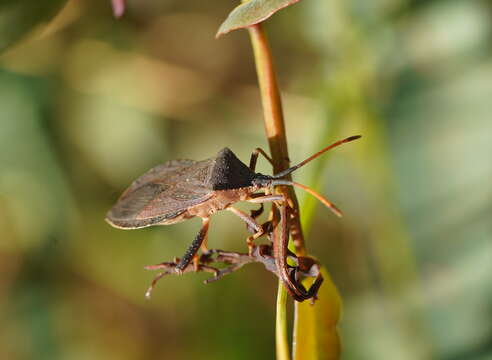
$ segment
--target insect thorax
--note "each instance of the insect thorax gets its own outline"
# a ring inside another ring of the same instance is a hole
[[[245,200],[249,198],[252,192],[259,190],[255,187],[247,187],[243,188],[224,190],[218,190],[214,191],[214,195],[210,199],[203,202],[187,209],[186,213],[185,218],[189,218],[197,216],[200,217],[207,217],[219,211],[224,209],[233,204],[239,201]]]
[[[225,190],[243,188],[251,186],[255,173],[248,168],[245,164],[240,161],[230,149],[224,147],[217,155],[211,174],[209,181],[209,184],[213,190]]]

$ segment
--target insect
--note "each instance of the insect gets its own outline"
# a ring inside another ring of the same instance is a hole
[[[332,148],[360,138],[359,134],[340,140],[326,147],[298,164],[272,176],[255,172],[257,159],[260,153],[272,164],[271,158],[259,147],[252,153],[249,166],[240,161],[229,148],[224,148],[214,157],[203,161],[185,160],[172,160],[151,169],[133,182],[106,216],[106,221],[112,226],[122,229],[135,229],[158,225],[171,225],[195,217],[202,218],[202,227],[191,244],[174,268],[177,273],[182,273],[194,259],[196,267],[198,259],[197,254],[200,248],[206,253],[206,242],[211,215],[221,210],[228,210],[242,219],[253,233],[246,241],[250,250],[254,247],[254,240],[265,234],[265,229],[255,219],[258,214],[251,216],[233,206],[236,202],[243,201],[258,203],[274,202],[279,204],[281,233],[280,242],[274,245],[275,258],[278,274],[294,298],[299,301],[313,297],[321,284],[323,278],[318,278],[307,292],[296,278],[297,274],[287,263],[288,223],[287,209],[288,205],[285,196],[273,193],[273,187],[279,185],[295,186],[304,190],[313,195],[337,215],[341,216],[340,210],[324,197],[308,187],[286,179],[285,177]]]

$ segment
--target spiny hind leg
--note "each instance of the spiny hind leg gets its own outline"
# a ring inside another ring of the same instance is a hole
[[[176,272],[181,273],[183,272],[185,268],[189,265],[192,260],[196,269],[198,266],[198,258],[197,253],[207,236],[210,221],[208,217],[205,218],[202,218],[202,227],[197,235],[175,268]]]

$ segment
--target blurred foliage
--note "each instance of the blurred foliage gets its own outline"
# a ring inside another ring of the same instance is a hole
[[[129,232],[113,229],[102,219],[123,189],[151,166],[172,158],[205,159],[228,145],[245,161],[256,146],[266,147],[251,50],[245,32],[235,32],[216,41],[213,36],[233,5],[225,0],[211,2],[164,0],[128,1],[124,18],[115,21],[109,1],[70,1],[41,35],[24,40],[0,56],[0,234],[0,359],[131,359],[154,358],[198,359],[272,359],[274,350],[275,279],[260,266],[250,266],[212,285],[202,285],[203,274],[162,279],[149,302],[143,296],[153,275],[142,267],[181,255],[199,228],[199,221]],[[267,25],[282,86],[292,162],[299,161],[335,138],[361,133],[364,139],[332,152],[295,174],[296,181],[315,186],[345,211],[341,221],[302,194],[304,216],[309,227],[307,249],[326,266],[340,290],[345,303],[341,326],[344,359],[410,359],[479,360],[492,358],[492,196],[491,179],[492,7],[489,0],[377,0],[302,1],[270,19]],[[243,251],[246,231],[239,220],[228,214],[217,214],[212,220],[210,246]],[[22,34],[39,21],[19,22],[4,9],[23,2],[2,1],[0,17],[13,34]],[[261,172],[271,173],[266,163],[259,163]],[[45,1],[40,12],[53,13]],[[17,37],[1,37],[3,45]]]
[[[60,9],[67,0],[51,0],[39,2],[34,2],[30,0],[0,0],[0,52],[20,39],[38,25],[51,19]]]

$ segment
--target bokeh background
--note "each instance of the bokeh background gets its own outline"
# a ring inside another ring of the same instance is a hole
[[[72,0],[46,25],[0,55],[0,359],[273,359],[276,279],[260,265],[250,265],[214,284],[202,285],[205,274],[163,278],[149,301],[143,295],[154,274],[142,268],[181,255],[200,228],[198,219],[172,226],[130,231],[116,230],[104,222],[105,214],[128,184],[152,166],[176,158],[206,159],[228,145],[246,162],[255,146],[267,147],[253,61],[246,30],[236,31],[216,41],[213,34],[236,3],[229,1],[130,0],[124,18],[113,19],[109,1]],[[296,163],[337,138],[361,133],[364,138],[333,151],[296,173],[295,180],[317,188],[346,212],[341,221],[313,200],[300,194],[309,252],[327,266],[344,299],[344,316],[340,326],[344,345],[344,359],[410,359],[475,360],[492,359],[492,2],[484,0],[305,0],[274,15],[267,25],[282,89],[291,159]],[[228,213],[213,216],[209,242],[211,247],[244,251],[245,228],[240,220]],[[1,13],[0,21],[19,16],[0,37],[23,26],[26,19],[13,11]],[[260,160],[260,171],[271,173],[265,161]]]

